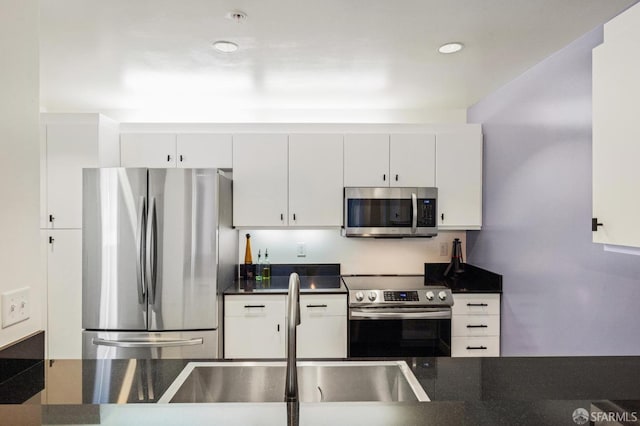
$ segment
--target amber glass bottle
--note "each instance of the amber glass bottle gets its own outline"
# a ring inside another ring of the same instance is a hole
[[[245,265],[245,279],[253,279],[254,275],[252,257],[250,239],[250,235],[248,232],[246,235],[246,240],[245,257],[244,261]]]

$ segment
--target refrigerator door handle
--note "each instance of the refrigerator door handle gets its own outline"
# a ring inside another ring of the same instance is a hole
[[[98,338],[93,338],[92,343],[97,346],[105,346],[125,348],[152,348],[171,347],[188,346],[203,345],[203,338],[181,339],[168,339],[142,340],[113,340]]]
[[[145,289],[145,265],[146,246],[143,242],[144,234],[146,226],[146,197],[142,197],[141,203],[140,216],[136,233],[136,249],[138,257],[136,264],[137,281],[138,289],[138,296],[139,304],[144,304],[146,292]]]
[[[157,259],[157,224],[156,201],[155,197],[150,200],[148,219],[147,217],[146,248],[146,270],[147,286],[149,297],[149,305],[155,305],[156,285]]]

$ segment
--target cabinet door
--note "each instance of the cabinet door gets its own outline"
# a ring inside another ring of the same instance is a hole
[[[172,134],[121,134],[120,138],[121,150],[121,167],[128,167],[171,168],[176,167],[176,135]]]
[[[342,226],[343,185],[343,135],[318,134],[316,135],[289,135],[289,226]]]
[[[66,229],[78,229],[82,227],[82,167],[98,167],[98,132],[96,124],[49,124],[46,129],[47,219],[49,228]]]
[[[640,247],[640,227],[637,222],[640,215],[640,169],[637,162],[640,157],[640,127],[638,123],[637,103],[640,96],[640,59],[638,55],[628,53],[636,50],[640,39],[640,28],[636,26],[622,27],[623,19],[629,19],[622,14],[618,19],[615,33],[608,31],[610,23],[605,26],[605,43],[593,50],[593,215],[602,225],[592,234],[593,242],[625,246]],[[640,8],[636,6],[625,13],[640,15]]]
[[[389,135],[379,134],[349,134],[344,136],[344,186],[351,187],[372,187],[389,186]]]
[[[288,182],[288,135],[274,134],[245,134],[233,136],[233,226],[282,226],[287,224]]]
[[[431,134],[396,134],[390,136],[390,185],[400,187],[435,187],[435,135]]]
[[[224,357],[237,359],[248,358],[284,358],[286,337],[285,324],[285,296],[225,296],[224,338]]]
[[[232,168],[232,136],[221,134],[179,134],[177,137],[177,167],[182,168]]]
[[[456,133],[437,134],[436,159],[436,185],[438,189],[438,208],[439,216],[438,227],[442,229],[480,229],[482,222],[482,135],[475,132],[456,132]]]
[[[48,300],[48,324],[47,328],[48,350],[48,358],[53,359],[71,359],[82,358],[82,327],[81,323],[82,289],[82,230],[50,230],[48,234],[47,266]]]
[[[297,357],[302,358],[347,358],[347,303],[345,295],[301,295],[300,300],[301,323],[298,327],[297,336]]]

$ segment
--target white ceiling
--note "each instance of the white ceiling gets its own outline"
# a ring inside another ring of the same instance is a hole
[[[328,119],[367,121],[367,110],[372,121],[428,121],[428,111],[463,110],[560,48],[619,13],[638,0],[322,0],[41,0],[41,105],[43,111],[103,111],[123,121],[216,121],[323,120],[322,111],[341,111]],[[234,41],[241,47],[235,54],[224,54],[214,51],[210,43],[219,39]],[[437,53],[439,44],[459,40],[467,46],[462,52],[450,56]],[[236,8],[247,13],[247,20],[239,24],[224,17],[226,13]],[[308,111],[307,116],[294,115],[294,111]]]

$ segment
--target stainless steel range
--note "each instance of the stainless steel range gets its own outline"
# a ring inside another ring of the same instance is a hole
[[[451,307],[453,303],[452,293],[448,288],[439,286],[424,286],[424,276],[360,276],[343,276],[345,283],[349,290],[349,357],[399,357],[422,356],[451,356]]]

